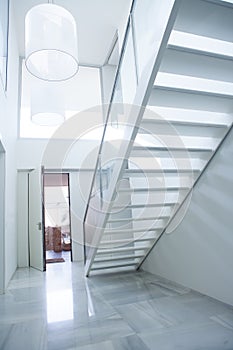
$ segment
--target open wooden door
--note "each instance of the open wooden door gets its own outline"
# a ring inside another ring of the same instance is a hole
[[[43,169],[39,168],[30,172],[29,177],[29,258],[30,266],[41,271],[45,271],[46,269],[45,257],[44,242],[44,226],[43,199]]]

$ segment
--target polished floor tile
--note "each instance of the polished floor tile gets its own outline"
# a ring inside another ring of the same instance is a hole
[[[107,274],[85,278],[82,264],[66,262],[62,264],[48,264],[46,274],[33,269],[18,269],[15,274],[5,294],[0,296],[0,350],[96,350],[174,350],[178,349],[191,350],[233,350],[233,308],[230,306],[146,272]]]
[[[189,328],[184,326],[182,327],[167,330],[163,330],[159,333],[153,332],[149,332],[139,335],[143,342],[147,345],[149,349],[160,350],[195,350],[199,349],[204,350],[233,350],[233,333],[224,327],[220,327],[213,323],[208,323],[210,324],[197,325]]]
[[[55,252],[52,250],[47,250],[46,253],[46,259],[51,259],[62,258],[65,260],[63,261],[70,262],[71,260],[71,251],[64,251],[64,250],[60,252]]]

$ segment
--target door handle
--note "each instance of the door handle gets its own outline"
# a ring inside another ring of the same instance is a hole
[[[41,231],[42,229],[42,223],[40,222],[37,223],[38,229],[39,230]]]

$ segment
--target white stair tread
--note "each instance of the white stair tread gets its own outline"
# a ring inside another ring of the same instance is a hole
[[[159,120],[163,120],[173,122],[180,122],[200,124],[214,125],[217,124],[217,125],[230,126],[233,120],[233,116],[229,114],[197,109],[179,108],[159,106],[152,106],[150,105],[146,111],[142,120],[143,121],[144,119],[153,120],[157,118]]]
[[[137,263],[135,262],[131,262],[116,264],[106,265],[100,266],[102,265],[94,266],[95,262],[94,262],[91,268],[91,271],[105,269],[119,268],[124,267],[135,266],[136,268]]]
[[[114,228],[110,230],[108,229],[105,231],[104,232],[105,235],[118,234],[136,233],[145,232],[151,232],[163,229],[163,226],[158,226],[160,227],[149,227],[151,228],[146,227],[137,229],[128,229],[130,228],[123,230],[119,230]]]
[[[131,243],[131,244],[133,243],[149,241],[152,241],[156,238],[133,238],[135,239],[130,239],[114,240],[108,240],[104,241],[102,240],[100,244],[100,249],[102,245],[103,246],[105,247],[106,243],[107,245],[111,244],[109,245],[121,244],[126,245]]]
[[[113,209],[127,209],[132,208],[130,209],[144,208],[148,208],[159,207],[163,208],[164,207],[173,206],[179,203],[175,202],[165,202],[167,203],[163,203],[145,204],[146,203],[138,204],[130,204],[126,206],[124,205],[119,205],[113,206]]]
[[[194,153],[192,156],[188,153],[182,157],[180,154],[178,158],[176,154],[170,153],[163,157],[156,155],[154,158],[152,153],[150,157],[149,156],[145,157],[137,157],[135,156],[129,164],[131,168],[136,167],[139,169],[156,168],[160,167],[161,169],[165,168],[170,169],[179,168],[184,169],[202,169],[208,160],[206,154],[202,154],[202,157],[194,157]],[[167,185],[162,185],[158,186],[149,186],[156,188],[167,187]],[[131,183],[132,190],[134,187]],[[148,188],[148,185],[143,186]],[[120,186],[122,189],[125,187]],[[142,186],[135,186],[140,187]]]
[[[233,43],[226,41],[198,35],[190,33],[173,30],[169,38],[168,47],[172,47],[179,48],[185,50],[197,51],[201,53],[209,54],[214,55],[225,57],[229,57],[229,58],[233,57]]]
[[[131,260],[138,259],[144,256],[142,255],[144,254],[139,254],[137,255],[127,255],[123,256],[119,255],[118,257],[118,255],[110,257],[102,258],[98,258],[94,260],[94,263],[98,263],[107,262],[123,260]]]
[[[158,161],[162,163],[169,160],[177,163],[178,161],[185,162],[190,161],[190,165],[191,163],[194,168],[194,163],[199,163],[203,161],[207,161],[211,155],[213,151],[191,151],[193,152],[175,150],[171,151],[165,149],[163,150],[154,150],[152,151],[146,149],[148,148],[142,148],[144,149],[132,150],[129,159],[129,164],[133,163],[134,164],[136,159],[137,162],[141,158],[145,162],[149,161],[146,159],[151,159],[151,163],[155,161],[155,157]]]
[[[214,94],[227,96],[232,97],[233,95],[233,83],[202,78],[176,74],[161,72],[159,72],[156,78],[154,83],[154,87],[176,89],[187,92],[192,92],[208,94]]]
[[[199,109],[204,110],[215,112],[224,113],[229,113],[232,109],[232,97],[224,95],[218,94],[211,94],[203,92],[198,92],[187,90],[187,91],[180,89],[161,87],[154,87],[151,92],[148,103],[149,106],[163,106],[177,108],[185,108],[195,110]]]
[[[110,254],[127,252],[132,251],[137,251],[146,250],[150,248],[149,246],[144,246],[140,247],[134,246],[135,247],[124,248],[108,249],[100,249],[97,251],[97,255],[105,255]]]
[[[150,147],[162,146],[171,149],[175,144],[177,147],[190,148],[194,147],[205,148],[215,148],[222,138],[223,135],[214,136],[212,135],[208,136],[208,135],[202,136],[204,135],[183,135],[178,133],[180,132],[175,132],[162,134],[160,133],[152,134],[148,133],[140,134],[140,133],[136,136],[135,143],[142,146],[147,148]]]
[[[116,223],[125,222],[142,221],[153,221],[157,220],[166,219],[170,217],[171,216],[161,216],[159,217],[145,217],[135,218],[131,217],[133,218],[116,219],[111,219],[106,222],[108,223]]]
[[[187,169],[169,168],[165,169],[159,168],[161,169],[126,169],[124,173],[124,175],[139,175],[144,176],[144,174],[148,174],[149,173],[153,174],[160,173],[191,173],[199,173],[200,171],[200,169]]]
[[[156,146],[145,146],[147,147],[139,146],[133,146],[131,154],[133,151],[134,153],[144,151],[149,151],[153,152],[154,151],[179,152],[184,152],[184,154],[188,152],[213,152],[213,148],[211,147],[203,147],[195,146],[184,148],[186,147],[178,147],[172,146],[174,147],[168,147],[160,145]]]
[[[143,157],[139,156],[139,157],[134,156],[131,162],[128,163],[128,169],[141,169],[142,171],[145,169],[191,169],[202,169],[208,159],[207,159],[206,155],[202,154],[202,158],[192,155],[192,156],[188,153],[182,157],[176,157],[176,154],[168,153],[166,158],[165,155],[161,157],[157,154],[154,158],[152,152],[151,156]],[[165,183],[163,187],[166,187]],[[120,188],[124,188],[121,185]],[[150,186],[153,187],[158,187],[156,186]],[[149,186],[144,186],[147,187]]]
[[[189,187],[180,187],[176,186],[178,187],[171,187],[153,188],[150,187],[146,188],[134,188],[124,189],[120,189],[116,192],[121,193],[132,193],[149,192],[162,192],[173,191],[188,190],[191,188]]]
[[[229,5],[233,5],[233,0],[204,0],[209,2],[212,3],[221,4],[225,6]]]
[[[191,127],[198,127],[201,132],[201,128],[213,128],[211,127],[218,128],[226,128],[229,126],[226,124],[221,123],[205,122],[189,120],[175,120],[171,118],[169,119],[161,119],[157,118],[151,119],[153,118],[146,118],[148,119],[143,119],[140,125],[140,128],[146,128],[150,128],[150,127],[162,125],[165,126],[170,124],[174,126],[181,126],[190,128]],[[139,132],[141,132],[141,131],[139,128]]]
[[[233,0],[204,0],[210,2],[210,3],[214,3],[225,6],[229,6],[231,9],[233,5]]]
[[[193,123],[179,122],[159,122],[149,119],[145,119],[141,122],[136,139],[136,142],[140,142],[140,138],[142,138],[142,144],[144,143],[145,135],[147,141],[148,135],[152,141],[152,137],[157,144],[161,139],[165,145],[168,139],[168,145],[175,144],[176,141],[181,142],[184,140],[185,145],[187,146],[191,143],[197,143],[198,139],[205,141],[205,138],[210,144],[212,140],[221,138],[223,135],[223,133],[227,131],[228,127],[227,125],[219,125],[215,124],[209,125],[202,123],[197,124]],[[170,139],[173,138],[173,140]]]

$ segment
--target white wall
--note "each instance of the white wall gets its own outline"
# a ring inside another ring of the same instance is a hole
[[[78,141],[70,148],[71,140],[59,140],[51,141],[47,140],[25,139],[19,139],[17,142],[17,169],[33,169],[44,165],[45,169],[50,168],[59,170],[61,166],[66,169],[70,169],[70,193],[71,215],[72,252],[74,261],[83,261],[83,218],[87,199],[89,194],[93,171],[87,171],[79,173],[71,170],[77,168],[83,168],[94,169],[99,145],[99,141],[86,140]],[[19,185],[22,187],[18,189],[20,209],[18,219],[18,267],[28,266],[28,248],[27,237],[25,237],[25,222],[22,222],[22,217],[27,215],[27,199],[22,192],[27,190],[25,183],[27,176],[27,172],[19,172],[18,177]]]
[[[2,90],[2,86],[0,83],[0,132],[2,135],[2,142],[6,151],[6,179],[5,196],[6,200],[5,207],[5,286],[7,285],[15,270],[17,265],[17,238],[16,233],[17,229],[16,224],[17,224],[16,199],[17,194],[16,185],[16,166],[15,143],[17,135],[17,122],[18,88],[18,50],[15,33],[14,24],[14,18],[10,7],[10,17],[9,40],[8,39],[9,47],[8,70],[8,88],[6,93]]]
[[[68,168],[69,167],[74,168],[78,168],[82,166],[91,167],[95,161],[95,153],[97,149],[99,144],[98,140],[93,141],[89,140],[78,141],[74,145],[70,147],[71,141],[69,140],[55,140],[51,142],[50,140],[34,139],[18,139],[17,144],[16,150],[17,158],[17,169],[33,169],[39,166],[43,165],[47,168],[59,168],[62,164],[62,167]],[[60,154],[64,148],[65,149],[64,153]]]
[[[182,222],[173,233],[164,235],[149,256],[143,265],[143,269],[155,274],[159,275],[222,301],[233,305],[233,280],[232,276],[233,260],[233,217],[232,213],[233,203],[233,165],[232,161],[233,157],[233,131],[232,131],[204,174],[195,188],[189,209]]]

